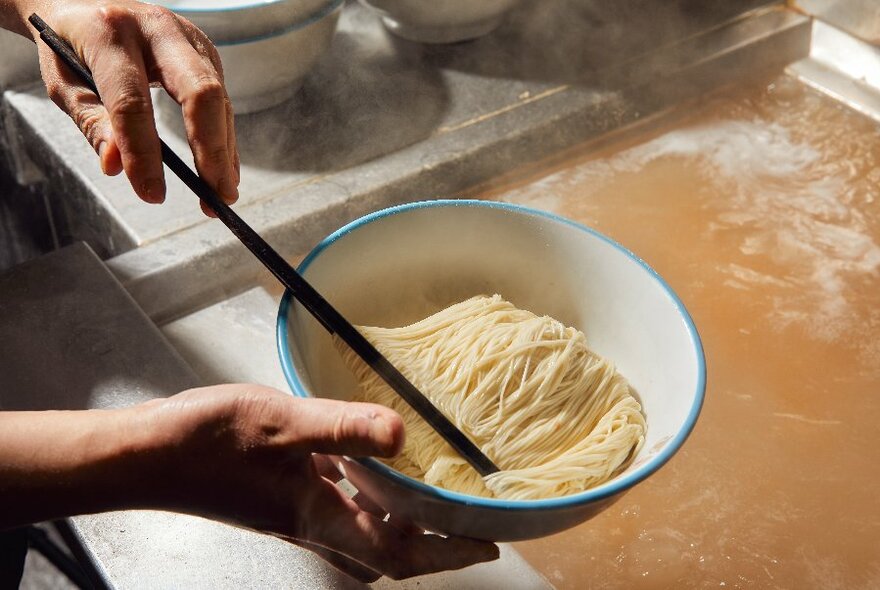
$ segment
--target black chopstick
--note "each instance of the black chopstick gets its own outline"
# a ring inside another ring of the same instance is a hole
[[[482,477],[498,471],[498,467],[450,421],[413,385],[352,325],[216,194],[213,189],[176,155],[165,142],[160,139],[163,161],[218,217],[233,233],[274,275],[293,295],[331,334],[335,333],[458,452]],[[93,78],[69,44],[58,36],[38,15],[33,14],[28,18],[42,39],[82,80],[95,94],[99,94]]]

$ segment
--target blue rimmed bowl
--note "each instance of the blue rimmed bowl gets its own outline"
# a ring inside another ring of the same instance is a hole
[[[304,21],[327,5],[329,0],[152,0],[152,2],[166,7],[189,20],[209,36],[215,44],[238,41],[271,35],[287,28],[292,24]]]
[[[514,205],[482,201],[458,200],[415,203],[383,210],[358,219],[330,235],[309,254],[298,270],[355,325],[402,326],[475,294],[499,293],[518,307],[549,315],[584,331],[591,348],[613,360],[640,396],[648,423],[646,442],[628,469],[609,482],[578,494],[545,500],[513,501],[475,497],[430,486],[408,477],[371,458],[337,457],[337,465],[357,488],[388,510],[432,531],[495,541],[515,541],[545,536],[576,525],[598,514],[631,488],[655,472],[675,454],[693,428],[702,405],[705,383],[705,363],[699,336],[683,304],[661,277],[631,252],[598,232],[553,214]],[[277,342],[283,371],[295,395],[348,399],[357,388],[324,329],[287,293],[281,301],[277,325]]]
[[[439,2],[427,2],[423,0],[360,0],[365,4],[378,11],[387,29],[396,35],[412,41],[435,44],[453,43],[474,39],[489,33],[499,26],[505,14],[521,1],[519,0],[443,0]]]
[[[216,46],[223,64],[226,88],[236,114],[250,113],[274,106],[293,96],[300,87],[305,76],[330,46],[337,27],[344,0],[151,0],[186,18],[201,29]]]

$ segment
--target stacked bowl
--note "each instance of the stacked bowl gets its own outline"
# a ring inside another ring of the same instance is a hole
[[[330,45],[337,26],[344,0],[152,0],[157,4],[164,6],[190,21],[205,32],[218,49],[224,68],[226,87],[236,113],[248,113],[268,108],[286,100],[297,91],[304,77]]]
[[[450,43],[470,40],[484,35],[495,29],[501,22],[504,15],[520,1],[518,0],[438,0],[428,2],[421,0],[363,0],[361,1],[379,12],[386,27],[394,34],[409,40],[427,43]]]

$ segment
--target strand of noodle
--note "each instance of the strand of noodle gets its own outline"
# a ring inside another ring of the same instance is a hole
[[[354,371],[361,388],[355,399],[383,404],[401,413],[408,433],[401,455],[387,461],[393,468],[425,482],[468,494],[518,499],[554,497],[578,492],[608,480],[627,466],[643,443],[646,427],[641,408],[623,377],[606,361],[587,348],[585,334],[548,317],[541,317],[517,308],[497,295],[471,298],[402,328],[359,327],[363,334],[493,460],[503,469],[483,480],[452,448],[349,349],[336,340],[346,363]]]

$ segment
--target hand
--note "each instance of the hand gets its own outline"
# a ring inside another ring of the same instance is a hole
[[[217,51],[205,35],[187,20],[164,8],[129,0],[20,0],[15,4],[24,23],[31,12],[36,12],[63,38],[69,42],[92,73],[103,102],[81,84],[31,27],[27,32],[37,40],[41,72],[51,99],[69,114],[98,154],[103,172],[112,176],[124,170],[138,196],[148,203],[162,203],[165,197],[165,185],[160,148],[149,91],[150,84],[160,84],[181,105],[187,135],[199,174],[230,204],[237,200],[240,169],[231,104],[225,90],[221,63]]]
[[[269,388],[253,385],[225,385],[187,391],[165,400],[157,400],[144,406],[147,431],[152,431],[157,450],[152,456],[162,477],[155,481],[168,481],[161,504],[167,508],[217,519],[252,529],[267,532],[313,550],[339,568],[362,581],[373,581],[383,574],[396,579],[448,569],[455,569],[499,557],[496,545],[468,539],[430,535],[391,520],[385,523],[369,501],[360,507],[327,478],[334,471],[326,457],[312,453],[343,454],[353,456],[392,456],[402,449],[404,432],[401,417],[388,408],[371,404],[298,399]]]

